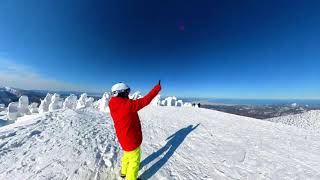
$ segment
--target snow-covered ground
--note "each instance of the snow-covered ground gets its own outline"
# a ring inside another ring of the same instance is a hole
[[[206,109],[187,107],[165,107],[149,106],[140,112],[144,137],[142,148],[142,158],[140,174],[142,179],[292,179],[320,179],[320,134],[292,126],[244,117]],[[35,116],[25,116],[16,123],[0,128],[0,179],[118,179],[119,163],[121,152],[115,136],[112,121],[108,113],[104,113],[92,108],[74,110],[60,110]]]
[[[299,114],[293,115],[283,116],[267,119],[267,120],[272,122],[281,123],[298,127],[303,128],[314,131],[316,131],[320,132],[320,110],[313,110],[311,111],[306,112]]]

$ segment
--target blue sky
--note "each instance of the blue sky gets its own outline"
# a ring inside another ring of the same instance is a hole
[[[320,18],[320,1],[265,1],[215,1],[211,0],[195,1],[164,0],[154,1],[123,1],[113,0],[99,1],[69,0],[43,1],[30,0],[30,1],[6,0],[0,2],[0,85],[6,85],[29,89],[74,90],[100,92],[109,90],[113,83],[121,81],[128,83],[133,89],[147,92],[160,78],[163,83],[163,95],[170,95],[198,97],[246,98],[320,98]]]

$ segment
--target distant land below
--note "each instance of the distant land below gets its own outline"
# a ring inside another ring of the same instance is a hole
[[[320,100],[316,100],[305,99],[307,100],[299,99],[234,99],[210,98],[206,99],[193,98],[189,99],[185,99],[185,100],[196,104],[200,103],[202,108],[205,108],[243,116],[251,117],[259,119],[266,119],[276,117],[289,115],[298,114],[313,110],[320,110]]]
[[[320,103],[320,99],[209,99],[208,102],[217,103],[229,104],[242,105],[277,105],[292,104],[296,103],[300,105],[319,105]]]
[[[205,104],[224,105],[256,105],[254,106],[263,105],[284,105],[293,104],[295,103],[299,105],[320,105],[320,99],[246,99],[220,98],[182,98],[184,101],[198,103]]]

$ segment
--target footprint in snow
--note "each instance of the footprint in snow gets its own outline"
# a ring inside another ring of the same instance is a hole
[[[32,131],[29,135],[29,137],[35,136],[36,135],[40,135],[41,133],[41,131],[37,130]]]

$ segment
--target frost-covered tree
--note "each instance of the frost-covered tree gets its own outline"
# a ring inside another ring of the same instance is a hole
[[[192,107],[192,103],[187,102],[183,104],[183,106],[188,107]]]
[[[167,101],[165,100],[161,100],[161,101],[160,105],[163,106],[167,106],[166,103],[167,105]]]
[[[60,95],[56,93],[52,96],[51,101],[51,103],[49,105],[49,111],[55,111],[53,110],[61,109],[62,107],[62,102],[60,98]]]
[[[83,95],[82,93],[78,101],[77,100],[77,104],[76,109],[78,109],[86,107],[87,95],[87,93],[83,93]]]
[[[174,96],[170,97],[168,97],[161,103],[165,106],[176,106],[176,104],[177,98]]]
[[[39,108],[39,113],[41,113],[48,112],[49,108],[49,104],[51,103],[52,94],[48,93],[44,99],[42,100],[41,101]]]
[[[7,116],[9,120],[16,120],[20,115],[18,107],[18,103],[16,102],[12,102],[8,105]]]
[[[29,105],[29,101],[28,96],[22,96],[19,98],[18,105],[18,110],[21,116],[26,115],[27,115],[31,114],[28,107]]]
[[[130,97],[129,98],[134,100],[144,97],[142,96],[140,91],[136,91],[134,94],[130,95]]]
[[[63,109],[75,109],[77,105],[77,96],[76,96],[73,94],[71,94],[71,95],[67,97],[63,103]]]
[[[33,104],[32,102],[29,106],[29,111],[32,113],[38,113],[39,112],[38,109],[38,103],[33,102]]]
[[[93,106],[94,98],[90,97],[86,99],[86,102],[85,107],[92,107]]]
[[[183,101],[181,100],[177,100],[175,104],[175,106],[180,107],[184,106],[183,105]]]
[[[110,111],[108,105],[109,102],[111,98],[111,94],[109,92],[105,92],[102,97],[99,101],[99,110],[103,112],[108,112]]]

